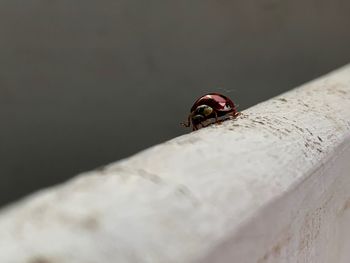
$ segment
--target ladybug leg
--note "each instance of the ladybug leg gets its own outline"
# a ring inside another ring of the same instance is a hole
[[[234,111],[230,113],[230,119],[234,119],[240,115],[242,113],[235,111]]]
[[[214,111],[215,117],[215,122],[218,123],[218,116],[216,111]]]
[[[188,115],[188,118],[186,123],[184,122],[180,123],[181,125],[185,127],[189,127],[191,122],[190,119],[191,115],[192,114]]]
[[[218,119],[218,116],[216,111],[214,111],[215,117],[215,123],[219,125],[222,124],[222,121]]]
[[[240,113],[242,112],[237,112],[239,111],[235,112],[231,115],[235,118],[237,117],[242,114]]]
[[[232,113],[232,116],[235,118],[241,114],[238,110],[237,112],[238,105],[235,105],[234,110]]]

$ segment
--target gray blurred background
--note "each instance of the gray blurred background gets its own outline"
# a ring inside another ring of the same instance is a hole
[[[21,0],[1,0],[0,8],[0,206],[37,189],[63,181],[76,174],[128,156],[140,150],[187,132],[178,123],[187,117],[189,108],[197,97],[209,91],[219,91],[229,96],[244,109],[336,68],[350,61],[350,2],[337,0],[305,0],[301,1],[253,0],[230,1],[226,0],[153,0],[149,1],[135,0]]]

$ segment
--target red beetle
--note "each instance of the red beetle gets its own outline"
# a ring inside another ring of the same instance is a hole
[[[197,130],[201,127],[205,127],[211,124],[215,123],[219,123],[226,119],[236,118],[239,114],[234,103],[227,97],[218,93],[210,93],[203,96],[196,100],[191,109],[186,123],[181,123],[183,126],[188,127],[192,124],[193,130]]]

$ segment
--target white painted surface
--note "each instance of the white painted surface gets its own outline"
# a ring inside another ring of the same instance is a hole
[[[13,263],[60,263],[72,262],[97,263],[132,262],[237,262],[241,263],[286,262],[350,262],[350,65],[338,71],[247,110],[236,120],[209,127],[175,139],[144,151],[128,159],[109,165],[104,169],[83,174],[63,185],[42,191],[17,204],[2,211],[0,215],[0,262]]]

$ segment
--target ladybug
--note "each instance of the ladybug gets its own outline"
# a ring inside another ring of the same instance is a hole
[[[221,123],[221,121],[228,119],[236,118],[239,114],[234,103],[227,97],[221,94],[217,93],[211,93],[204,95],[197,99],[190,110],[190,114],[189,115],[186,123],[181,123],[183,126],[188,127],[192,126],[193,130],[197,130],[202,127],[205,127],[211,124],[216,123]]]

